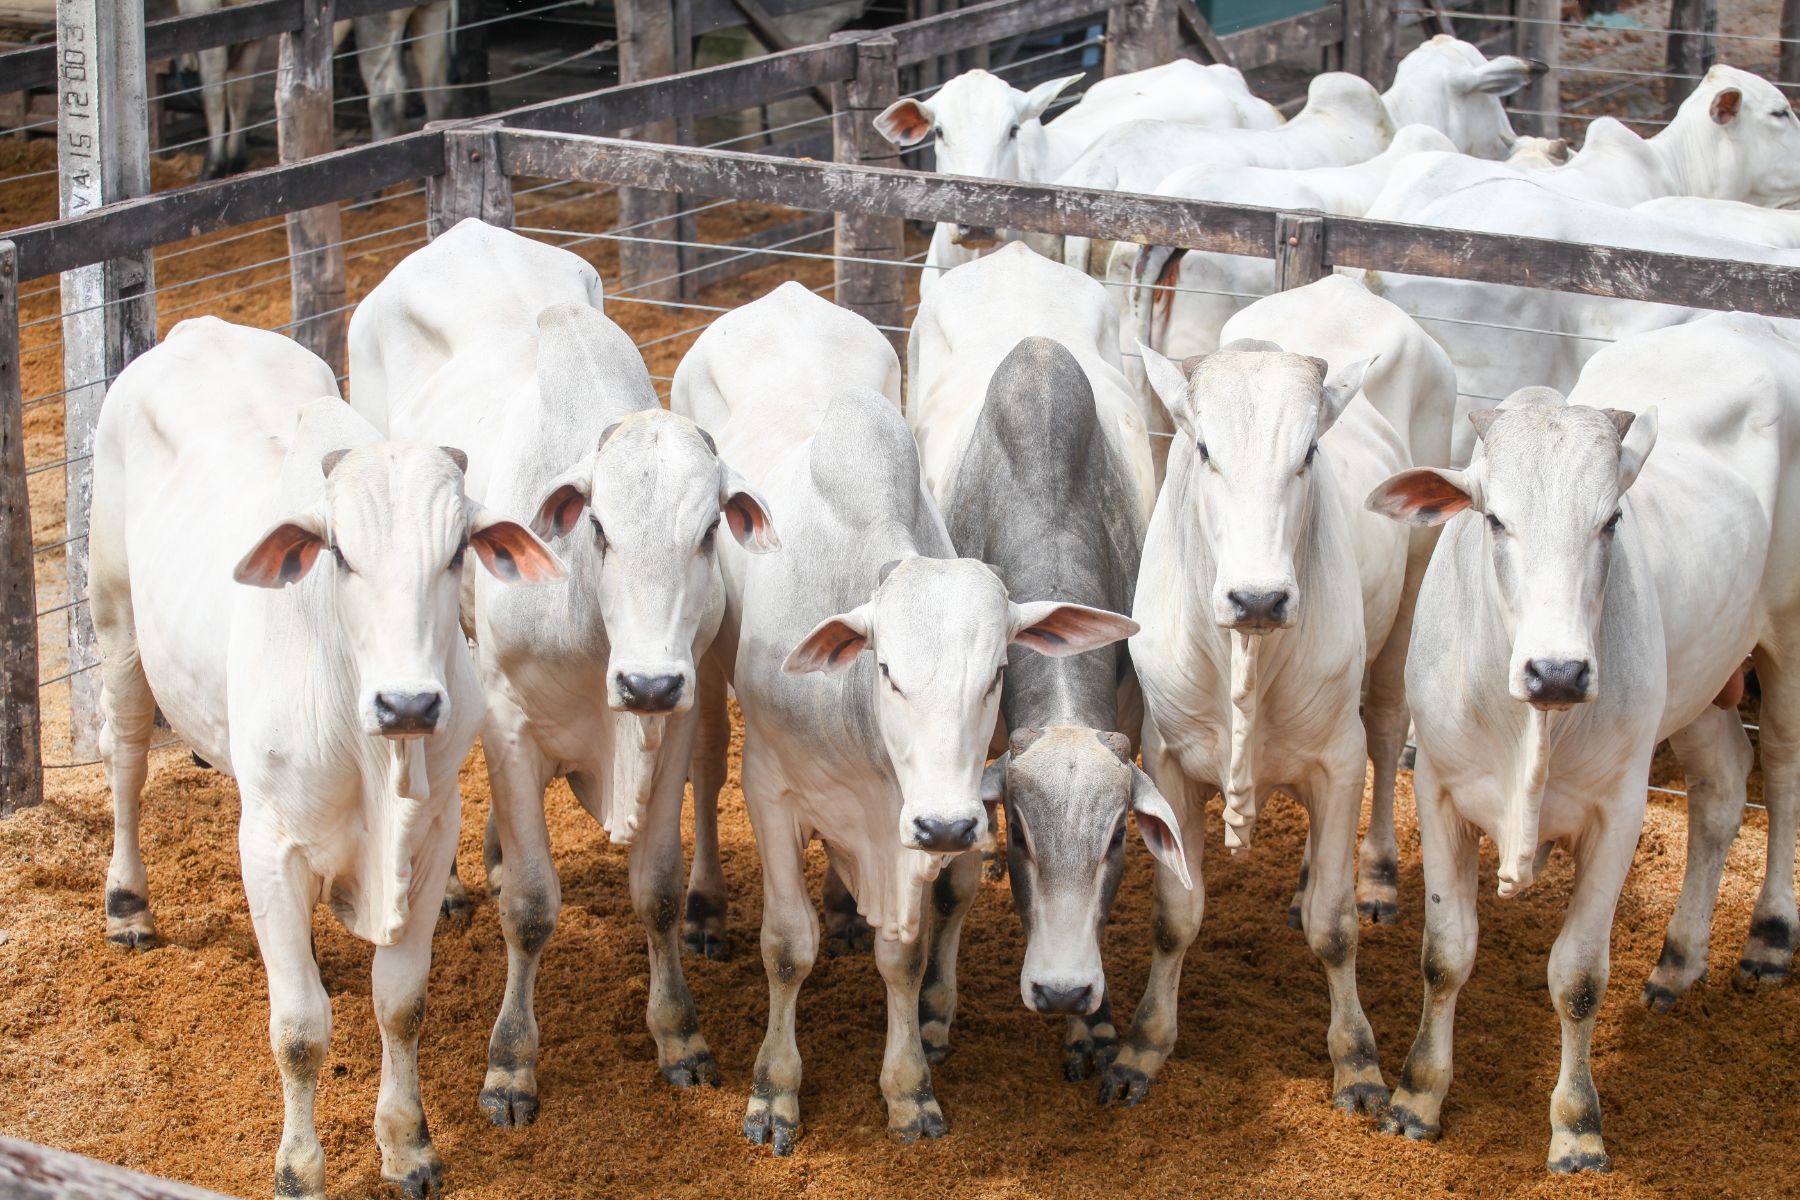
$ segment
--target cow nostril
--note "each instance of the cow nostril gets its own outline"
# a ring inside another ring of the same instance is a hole
[[[1236,621],[1250,627],[1265,627],[1283,624],[1287,621],[1290,597],[1289,591],[1252,592],[1243,590],[1232,590],[1227,593],[1227,599],[1231,603]]]
[[[620,692],[627,708],[640,712],[665,712],[674,708],[679,701],[683,687],[683,678],[679,675],[665,675],[651,676],[621,673],[617,678]]]
[[[1556,660],[1534,659],[1527,662],[1525,670],[1526,689],[1531,699],[1551,703],[1572,703],[1585,700],[1591,683],[1591,666],[1586,660]]]
[[[385,733],[426,733],[434,731],[441,715],[443,698],[440,692],[412,693],[381,692],[375,696],[375,712],[379,728]]]
[[[923,818],[915,818],[913,824],[918,848],[935,852],[954,852],[963,850],[973,845],[976,836],[977,820],[973,817],[952,821]]]
[[[1084,1014],[1089,1010],[1092,993],[1092,985],[1082,985],[1074,987],[1059,987],[1033,983],[1032,992],[1035,1011],[1046,1014]]]

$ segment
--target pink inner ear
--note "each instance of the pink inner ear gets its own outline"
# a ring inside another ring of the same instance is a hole
[[[533,583],[550,582],[566,577],[566,572],[557,559],[523,528],[511,522],[499,522],[471,535],[470,542],[482,564],[497,578],[508,583]]]
[[[238,582],[265,587],[281,587],[303,578],[312,567],[323,547],[322,539],[310,531],[294,524],[285,523],[264,537],[236,573]]]
[[[892,140],[906,144],[916,142],[928,134],[932,126],[929,116],[916,101],[908,100],[900,103],[877,118],[878,130]]]
[[[543,510],[544,524],[539,525],[540,530],[547,524],[552,533],[557,536],[564,535],[574,528],[586,503],[585,499],[573,487],[563,486],[544,503]]]
[[[1471,502],[1468,496],[1445,480],[1429,471],[1408,472],[1390,485],[1388,496],[1398,499],[1401,513],[1409,518],[1428,521],[1443,516],[1453,515],[1469,507]]]

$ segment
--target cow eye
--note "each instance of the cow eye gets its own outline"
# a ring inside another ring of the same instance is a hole
[[[340,569],[350,573],[351,570],[346,559],[338,545],[334,542],[329,545],[330,551],[334,557]]]
[[[465,554],[469,544],[466,538],[459,546],[452,556],[448,565],[449,572],[454,574],[460,572],[463,566]]]
[[[1022,822],[1017,817],[1015,813],[1009,811],[1007,822],[1008,840],[1023,853],[1025,849],[1025,836]]]
[[[702,552],[710,553],[714,550],[715,536],[720,523],[720,519],[716,518],[704,533],[701,543]]]
[[[1196,442],[1196,448],[1200,461],[1204,464],[1210,464],[1210,453],[1207,445],[1203,442]]]
[[[599,548],[603,554],[608,547],[608,542],[602,526],[597,516],[590,513],[590,521],[595,533]]]
[[[1009,140],[1016,139],[1021,127],[1017,124],[1013,124],[1010,129],[1008,136]]]
[[[887,664],[884,662],[878,662],[878,667],[883,680],[887,682],[888,686],[898,695],[903,695],[897,685],[892,681]]]
[[[1125,823],[1122,818],[1114,831],[1109,843],[1108,854],[1116,853],[1122,846],[1125,836]]]
[[[1490,513],[1485,516],[1490,529],[1496,534],[1501,534],[1505,533],[1506,529],[1504,525],[1497,517]]]
[[[1304,459],[1303,468],[1312,465],[1318,450],[1318,445],[1315,443],[1309,446]]]
[[[1615,512],[1603,527],[1603,533],[1610,535],[1615,532],[1622,519],[1622,510]]]
[[[991,695],[1002,683],[1006,668],[1006,664],[1001,664],[998,668],[985,695]]]

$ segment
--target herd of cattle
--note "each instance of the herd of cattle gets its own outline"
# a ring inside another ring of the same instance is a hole
[[[1459,282],[1340,274],[1274,296],[1268,262],[945,227],[935,239],[905,367],[877,328],[792,281],[714,321],[680,363],[665,411],[633,341],[605,316],[600,276],[572,254],[471,219],[402,261],[353,314],[349,405],[324,364],[284,337],[205,318],[184,322],[115,382],[96,437],[90,597],[102,652],[105,761],[117,817],[106,895],[108,937],[132,947],[154,938],[137,818],[155,712],[240,787],[242,877],[269,980],[272,1042],[287,1096],[275,1190],[320,1197],[326,1172],[311,1113],[331,1015],[309,945],[317,902],[370,942],[384,1065],[374,1127],[386,1176],[421,1196],[443,1186],[419,1097],[417,1050],[435,922],[469,901],[452,865],[461,817],[457,771],[479,733],[493,790],[485,866],[509,959],[480,1105],[498,1125],[530,1124],[539,1112],[534,977],[561,907],[543,796],[558,777],[629,854],[629,892],[648,935],[648,1019],[662,1076],[677,1087],[717,1081],[680,955],[728,950],[715,806],[726,775],[728,690],[743,712],[742,788],[761,857],[769,1014],[742,1130],[785,1154],[802,1128],[795,1002],[821,944],[802,853],[825,843],[827,948],[872,949],[888,995],[881,1093],[900,1139],[945,1133],[929,1070],[949,1049],[960,928],[998,830],[1025,942],[1022,1002],[1067,1019],[1064,1074],[1098,1078],[1100,1102],[1144,1100],[1176,1040],[1179,971],[1202,920],[1205,804],[1223,796],[1225,846],[1242,853],[1272,791],[1297,798],[1311,822],[1290,915],[1326,970],[1334,1102],[1408,1138],[1436,1138],[1450,1074],[1454,1006],[1475,957],[1478,839],[1497,844],[1501,895],[1527,888],[1557,845],[1575,862],[1572,897],[1548,970],[1564,1043],[1547,1162],[1554,1172],[1607,1169],[1588,1046],[1608,975],[1611,918],[1640,833],[1653,748],[1670,738],[1690,781],[1688,873],[1644,1001],[1662,1009],[1702,977],[1725,854],[1741,820],[1752,750],[1735,708],[1755,662],[1770,853],[1739,980],[1784,979],[1793,954],[1800,675],[1789,675],[1800,590],[1800,346],[1782,322]],[[1302,114],[1283,124],[1230,69],[1179,63],[1106,82],[1046,124],[1057,83],[1026,93],[974,71],[877,119],[900,142],[936,132],[940,167],[1782,261],[1780,205],[1800,201],[1800,122],[1771,83],[1718,66],[1655,139],[1598,120],[1579,154],[1515,143],[1499,101],[1531,68],[1440,37],[1408,57],[1385,96],[1350,75],[1321,75]],[[1400,901],[1392,798],[1410,720],[1424,873],[1423,1020],[1391,1096],[1356,992],[1358,917],[1394,922]],[[1100,940],[1120,880],[1129,817],[1156,863],[1150,982],[1125,1033],[1115,1027]],[[685,888],[680,813],[691,778],[697,838]],[[1370,764],[1374,809],[1358,862],[1357,827]]]

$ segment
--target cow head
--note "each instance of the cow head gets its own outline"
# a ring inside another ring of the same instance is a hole
[[[1008,751],[982,776],[984,799],[1006,802],[1008,874],[1027,944],[1019,988],[1026,1007],[1042,1013],[1092,1014],[1107,993],[1099,939],[1123,870],[1127,818],[1135,813],[1139,832],[1154,857],[1192,887],[1175,814],[1144,771],[1132,762],[1130,740],[1123,734],[1070,726],[1014,730]]]
[[[1547,69],[1545,64],[1508,55],[1488,60],[1476,46],[1442,33],[1421,44],[1397,64],[1393,86],[1382,96],[1396,127],[1416,123],[1433,126],[1449,136],[1460,151],[1483,158],[1507,159],[1513,146],[1514,134],[1500,97],[1514,93]]]
[[[1775,85],[1752,73],[1724,65],[1713,66],[1678,109],[1675,120],[1653,141],[1672,146],[1686,194],[1732,199],[1770,207],[1800,207],[1800,121],[1785,94]]]
[[[1062,90],[1081,79],[1081,74],[1050,80],[1025,93],[985,70],[973,69],[950,80],[927,101],[908,98],[897,101],[875,118],[875,129],[896,146],[912,146],[936,130],[936,168],[940,173],[1007,180],[1039,180],[1045,153],[1044,130],[1039,118]],[[990,246],[997,238],[994,230],[958,225],[951,241],[972,247]]]
[[[1217,564],[1210,598],[1216,622],[1222,627],[1255,634],[1292,626],[1300,619],[1303,604],[1297,568],[1318,492],[1315,481],[1319,441],[1359,390],[1370,360],[1361,360],[1329,374],[1325,360],[1284,352],[1271,343],[1243,339],[1181,367],[1140,344],[1150,382],[1192,448],[1190,478]]]
[[[753,554],[778,550],[780,542],[762,499],[719,456],[711,436],[691,421],[658,408],[641,410],[604,429],[593,452],[548,487],[532,527],[545,537],[588,538],[596,551],[598,603],[611,650],[604,685],[609,709],[646,715],[688,711],[695,699],[694,642],[712,599],[715,546],[721,528]]]
[[[1014,604],[996,573],[978,561],[913,556],[885,566],[870,602],[821,622],[790,654],[782,667],[790,673],[847,671],[865,650],[872,654],[876,669],[866,673],[879,729],[903,798],[898,833],[903,846],[936,853],[955,853],[972,847],[989,835],[980,786],[987,746],[995,724],[1009,645],[1018,645],[1052,656],[1074,655],[1127,638],[1139,628],[1129,618],[1084,606],[1046,601]]]
[[[1640,414],[1567,405],[1554,390],[1534,387],[1514,394],[1502,408],[1472,412],[1483,453],[1467,471],[1417,469],[1400,473],[1376,488],[1367,501],[1371,510],[1411,524],[1435,525],[1468,508],[1480,513],[1506,631],[1512,643],[1508,683],[1511,696],[1542,710],[1560,710],[1595,698],[1601,681],[1595,653],[1596,635],[1617,532],[1625,516],[1621,504],[1656,440],[1657,424],[1654,408]]]
[[[329,452],[321,461],[326,483],[317,506],[279,521],[238,563],[233,576],[244,584],[278,589],[302,580],[317,569],[327,575],[336,622],[343,632],[358,676],[357,710],[366,733],[397,739],[427,736],[445,728],[450,716],[450,666],[466,644],[459,622],[458,595],[465,553],[472,549],[485,569],[504,584],[541,583],[567,578],[563,563],[525,527],[490,514],[463,493],[464,454],[458,450],[403,443],[380,443]]]

